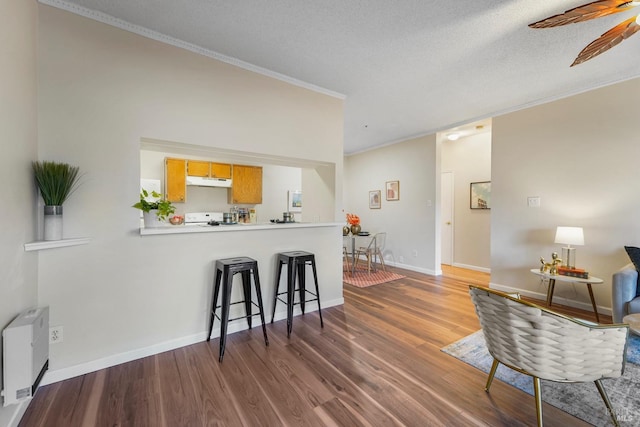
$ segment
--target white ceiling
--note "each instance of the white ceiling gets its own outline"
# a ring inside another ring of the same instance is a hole
[[[585,63],[569,68],[581,49],[619,22],[633,15],[633,11],[557,28],[531,29],[527,24],[588,2],[584,0],[485,0],[463,1],[402,0],[39,0],[44,3],[123,27],[136,32],[185,47],[335,95],[345,97],[345,154],[352,153],[420,135],[433,133],[634,77],[640,76],[640,35]]]

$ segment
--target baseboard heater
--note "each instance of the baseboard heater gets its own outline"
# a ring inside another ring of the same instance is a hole
[[[27,310],[19,314],[2,332],[3,344],[3,385],[2,396],[4,397],[3,406],[7,406],[31,398],[34,394],[44,374],[48,368],[49,360],[49,307],[42,307]]]

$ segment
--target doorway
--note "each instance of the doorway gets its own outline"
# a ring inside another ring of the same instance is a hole
[[[453,219],[454,205],[454,197],[453,172],[443,172],[441,175],[441,264],[448,265],[453,265],[454,225]]]
[[[471,204],[470,184],[491,181],[491,120],[487,119],[438,133],[436,140],[440,147],[440,170],[438,188],[440,201],[439,223],[434,224],[440,235],[436,250],[439,250],[440,267],[459,267],[471,270],[486,272],[490,272],[491,209],[475,209]]]

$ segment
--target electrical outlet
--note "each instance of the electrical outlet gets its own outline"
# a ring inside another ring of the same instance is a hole
[[[416,258],[417,258],[418,254],[418,251],[417,250],[413,250],[412,253],[413,257]]]
[[[54,327],[50,327],[49,330],[49,343],[52,344],[63,342],[63,327],[61,326],[58,326]]]

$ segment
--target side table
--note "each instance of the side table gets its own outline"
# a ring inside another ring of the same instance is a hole
[[[637,314],[631,314],[626,316],[622,319],[622,323],[625,323],[629,325],[629,328],[631,332],[635,334],[640,336],[640,313],[635,313]]]
[[[542,272],[538,269],[530,269],[531,273],[549,280],[549,286],[547,294],[547,305],[550,307],[552,303],[553,294],[556,280],[561,282],[586,284],[588,289],[593,309],[596,317],[596,321],[600,324],[599,316],[591,285],[594,284],[600,284],[605,283],[603,279],[592,276],[586,279],[561,275],[552,275],[546,272]]]

